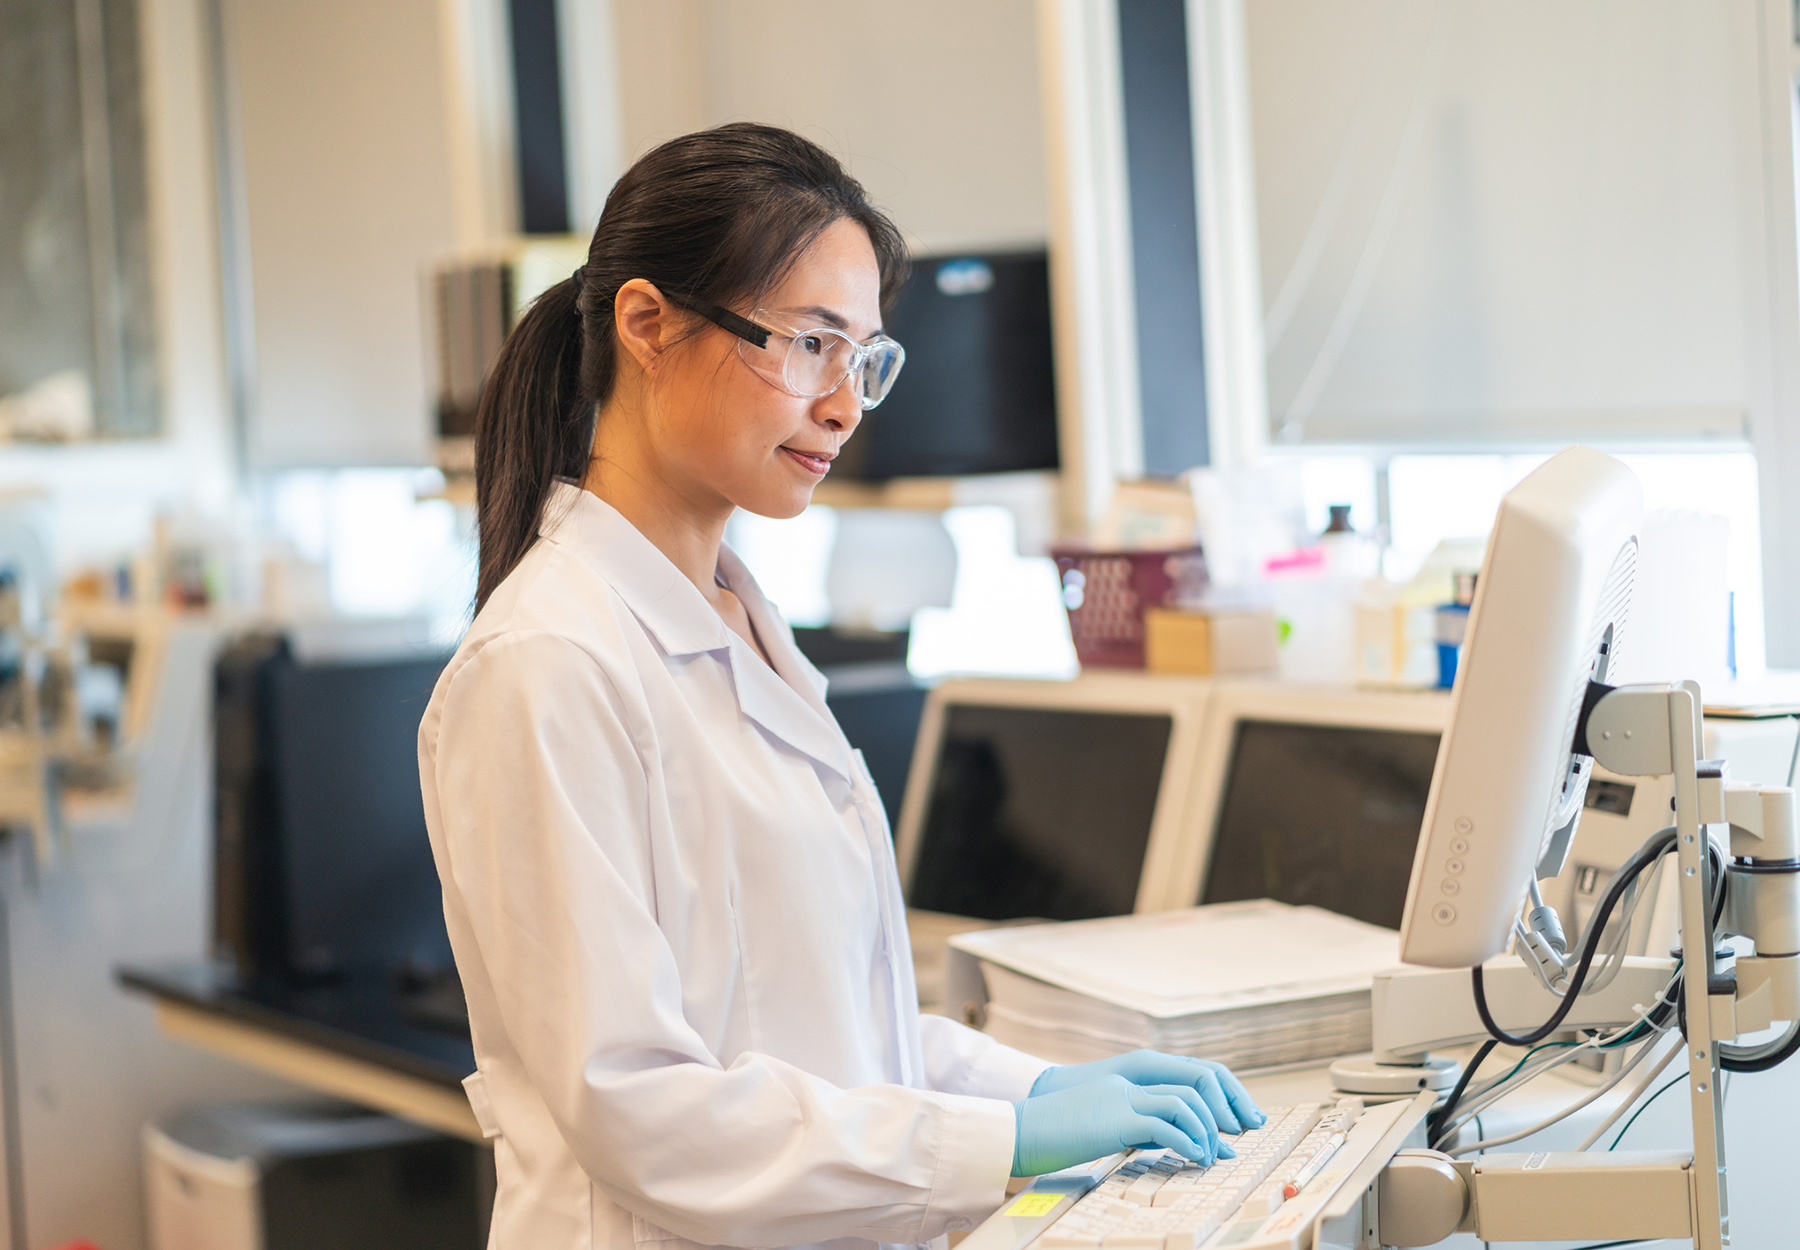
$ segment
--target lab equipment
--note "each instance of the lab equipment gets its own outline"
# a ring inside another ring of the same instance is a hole
[[[1200,1094],[1217,1123],[1225,1132],[1238,1133],[1245,1127],[1260,1127],[1263,1117],[1246,1090],[1225,1065],[1205,1059],[1167,1054],[1146,1048],[1088,1063],[1056,1066],[1046,1070],[1033,1084],[1031,1092],[1033,1097],[1081,1084],[1103,1075],[1119,1075],[1140,1086],[1172,1084],[1191,1086]]]
[[[1317,905],[1397,928],[1435,751],[1450,701],[1438,693],[1352,690],[1114,672],[1088,672],[1071,681],[952,680],[927,697],[898,828],[899,864],[911,907],[993,919],[1076,919],[1260,897]]]
[[[1061,548],[1053,551],[1075,649],[1082,666],[1141,668],[1146,666],[1146,612],[1156,608],[1199,608],[1210,580],[1203,551],[1197,545],[1171,550]]]
[[[1561,875],[1539,883],[1542,894],[1567,926],[1583,932],[1618,869],[1650,838],[1666,825],[1675,795],[1671,778],[1622,777],[1596,764],[1591,775],[1578,832]],[[1792,785],[1796,749],[1800,744],[1800,721],[1788,715],[1750,719],[1709,714],[1703,722],[1703,758],[1726,761],[1731,779],[1775,786]],[[1626,955],[1659,955],[1679,945],[1679,895],[1676,876],[1665,859],[1644,872],[1634,917],[1615,915],[1608,926],[1614,933],[1629,928],[1621,934]]]
[[[462,1029],[438,882],[426,833],[416,758],[417,727],[446,658],[440,654],[385,642],[348,651],[313,632],[247,636],[227,648],[215,665],[215,951],[247,979],[318,981],[359,974],[388,978],[433,1021]]]
[[[1122,914],[1165,905],[1166,877],[1158,867],[1186,836],[1192,759],[1201,739],[1209,683],[1201,680],[1098,672],[1064,682],[983,679],[944,682],[927,697],[896,838],[900,872],[912,908],[994,920],[1028,917],[1071,919]]]
[[[475,416],[481,387],[498,356],[502,343],[527,306],[550,286],[567,278],[572,268],[585,262],[590,239],[582,235],[524,237],[446,258],[430,266],[424,280],[431,343],[432,385],[439,467],[449,474],[469,475],[473,473]]]
[[[481,1171],[493,1167],[482,1148],[390,1116],[341,1103],[269,1104],[236,1103],[194,1106],[142,1130],[149,1250],[305,1250],[326,1245],[345,1250],[475,1250],[487,1240]]]
[[[1090,1167],[1042,1177],[966,1241],[971,1250],[1009,1250],[1033,1241],[1038,1250],[1098,1250],[1101,1246],[1148,1250],[1191,1250],[1208,1245],[1259,1250],[1317,1244],[1311,1238],[1341,1180],[1375,1160],[1422,1110],[1416,1099],[1366,1111],[1360,1098],[1269,1108],[1266,1124],[1233,1138],[1234,1155],[1201,1169],[1171,1151],[1139,1150],[1099,1161]]]
[[[1501,502],[1476,590],[1448,727],[1440,748],[1409,890],[1401,953],[1411,963],[1435,967],[1468,967],[1507,950],[1528,880],[1559,872],[1582,808],[1593,758],[1577,749],[1576,732],[1591,682],[1604,683],[1624,642],[1643,496],[1636,479],[1621,463],[1586,448],[1570,448],[1525,477]]]
[[[1217,685],[1195,777],[1198,836],[1184,843],[1170,873],[1192,891],[1182,902],[1220,903],[1264,897],[1295,905],[1312,905],[1389,929],[1398,929],[1414,850],[1449,700],[1429,692],[1356,691],[1255,682]]]
[[[1222,1142],[1210,1112],[1192,1087],[1175,1085],[1144,1087],[1116,1074],[1015,1102],[1016,1130],[1013,1175],[1036,1176],[1139,1147],[1166,1148],[1203,1167],[1236,1154],[1232,1147]]]
[[[1201,676],[1257,674],[1273,674],[1278,668],[1278,626],[1273,614],[1265,609],[1204,608],[1196,610],[1150,607],[1144,611],[1144,638],[1145,668],[1152,672]]]
[[[885,331],[907,347],[906,379],[878,409],[866,414],[855,438],[845,443],[832,471],[834,481],[883,481],[897,477],[946,476],[1057,469],[1059,464],[1047,253],[1041,251],[915,258],[912,276],[885,314]]]
[[[1415,963],[1459,970],[1400,974],[1375,987],[1377,1051],[1371,1063],[1333,1065],[1340,1083],[1407,1079],[1428,1083],[1428,1049],[1467,1036],[1470,1006],[1484,1033],[1504,1044],[1537,1047],[1560,1030],[1587,1030],[1578,1048],[1636,1047],[1599,1094],[1657,1055],[1626,1093],[1629,1106],[1677,1054],[1688,1064],[1693,1155],[1616,1157],[1610,1174],[1575,1155],[1544,1154],[1517,1171],[1492,1158],[1487,1172],[1441,1171],[1441,1195],[1474,1204],[1473,1230],[1485,1239],[1686,1236],[1707,1250],[1729,1241],[1720,1077],[1723,1071],[1763,1070],[1800,1050],[1800,841],[1789,787],[1727,783],[1723,762],[1699,760],[1704,740],[1699,687],[1691,682],[1612,687],[1630,604],[1642,491],[1624,466],[1588,449],[1572,447],[1537,469],[1504,499],[1489,544],[1410,888],[1401,949]],[[1670,825],[1655,832],[1615,873],[1582,932],[1571,940],[1537,884],[1562,869],[1596,765],[1625,780],[1671,778]],[[1675,960],[1629,958],[1623,939],[1646,872],[1674,854],[1682,941]],[[1501,1138],[1465,1143],[1440,1119],[1433,1140],[1460,1153],[1489,1149],[1543,1130],[1571,1109]],[[1775,1041],[1739,1046],[1736,1037],[1792,1021]],[[1718,939],[1731,933],[1752,939],[1755,953],[1720,951]],[[1706,826],[1729,824],[1730,868]],[[1642,1231],[1646,1211],[1667,1209],[1661,1232]],[[1469,1086],[1467,1073],[1450,1098],[1453,1112]],[[1514,941],[1520,957],[1487,963]],[[1664,1033],[1680,1040],[1664,1052]]]

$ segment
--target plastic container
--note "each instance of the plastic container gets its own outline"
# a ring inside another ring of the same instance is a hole
[[[1187,608],[1200,606],[1209,581],[1204,553],[1199,546],[1170,551],[1101,551],[1064,548],[1053,550],[1077,656],[1083,666],[1145,668],[1145,609],[1155,607]]]

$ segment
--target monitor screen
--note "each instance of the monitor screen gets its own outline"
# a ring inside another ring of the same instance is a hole
[[[1069,920],[1130,913],[1134,908],[1173,725],[1170,714],[951,704],[944,709],[943,729],[913,869],[908,903],[915,908],[993,920],[1030,917]]]
[[[1237,724],[1227,782],[1220,805],[1202,902],[1215,903],[1267,897],[1291,904],[1310,904],[1387,928],[1399,928],[1437,754],[1438,733],[1243,719]]]
[[[446,658],[438,657],[371,663],[285,663],[274,669],[269,710],[286,891],[289,958],[296,971],[322,973],[356,966],[449,965],[439,885],[424,821],[417,765],[417,730]]]
[[[1047,254],[1040,252],[915,259],[912,277],[883,317],[887,332],[907,350],[902,373],[882,405],[865,414],[855,437],[846,441],[833,468],[833,479],[882,480],[902,476],[941,476],[1055,469],[1059,467]]]

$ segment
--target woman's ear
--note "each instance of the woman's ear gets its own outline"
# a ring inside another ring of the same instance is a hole
[[[622,346],[646,374],[653,374],[659,359],[670,344],[676,331],[673,306],[653,284],[643,279],[632,279],[621,286],[615,296],[615,329]]]

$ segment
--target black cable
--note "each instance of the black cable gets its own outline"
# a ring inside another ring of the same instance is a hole
[[[1430,1117],[1432,1135],[1434,1139],[1438,1125],[1449,1123],[1477,1069],[1498,1045],[1498,1041],[1490,1040],[1483,1044],[1465,1066],[1462,1074],[1442,1108]]]
[[[1796,1052],[1800,1052],[1800,1022],[1791,1023],[1788,1036],[1782,1046],[1768,1055],[1753,1059],[1733,1058],[1728,1055],[1724,1047],[1720,1047],[1719,1061],[1722,1069],[1728,1072],[1759,1072],[1768,1070],[1791,1058]]]
[[[1530,1047],[1554,1033],[1572,1009],[1596,955],[1608,919],[1628,886],[1675,843],[1676,828],[1668,827],[1651,837],[1615,874],[1604,896],[1596,908],[1583,944],[1581,959],[1572,975],[1567,989],[1550,1019],[1538,1028],[1526,1034],[1512,1035],[1500,1028],[1491,1015],[1486,1001],[1482,967],[1478,964],[1471,969],[1474,1002],[1482,1024],[1494,1039],[1513,1047]]]

